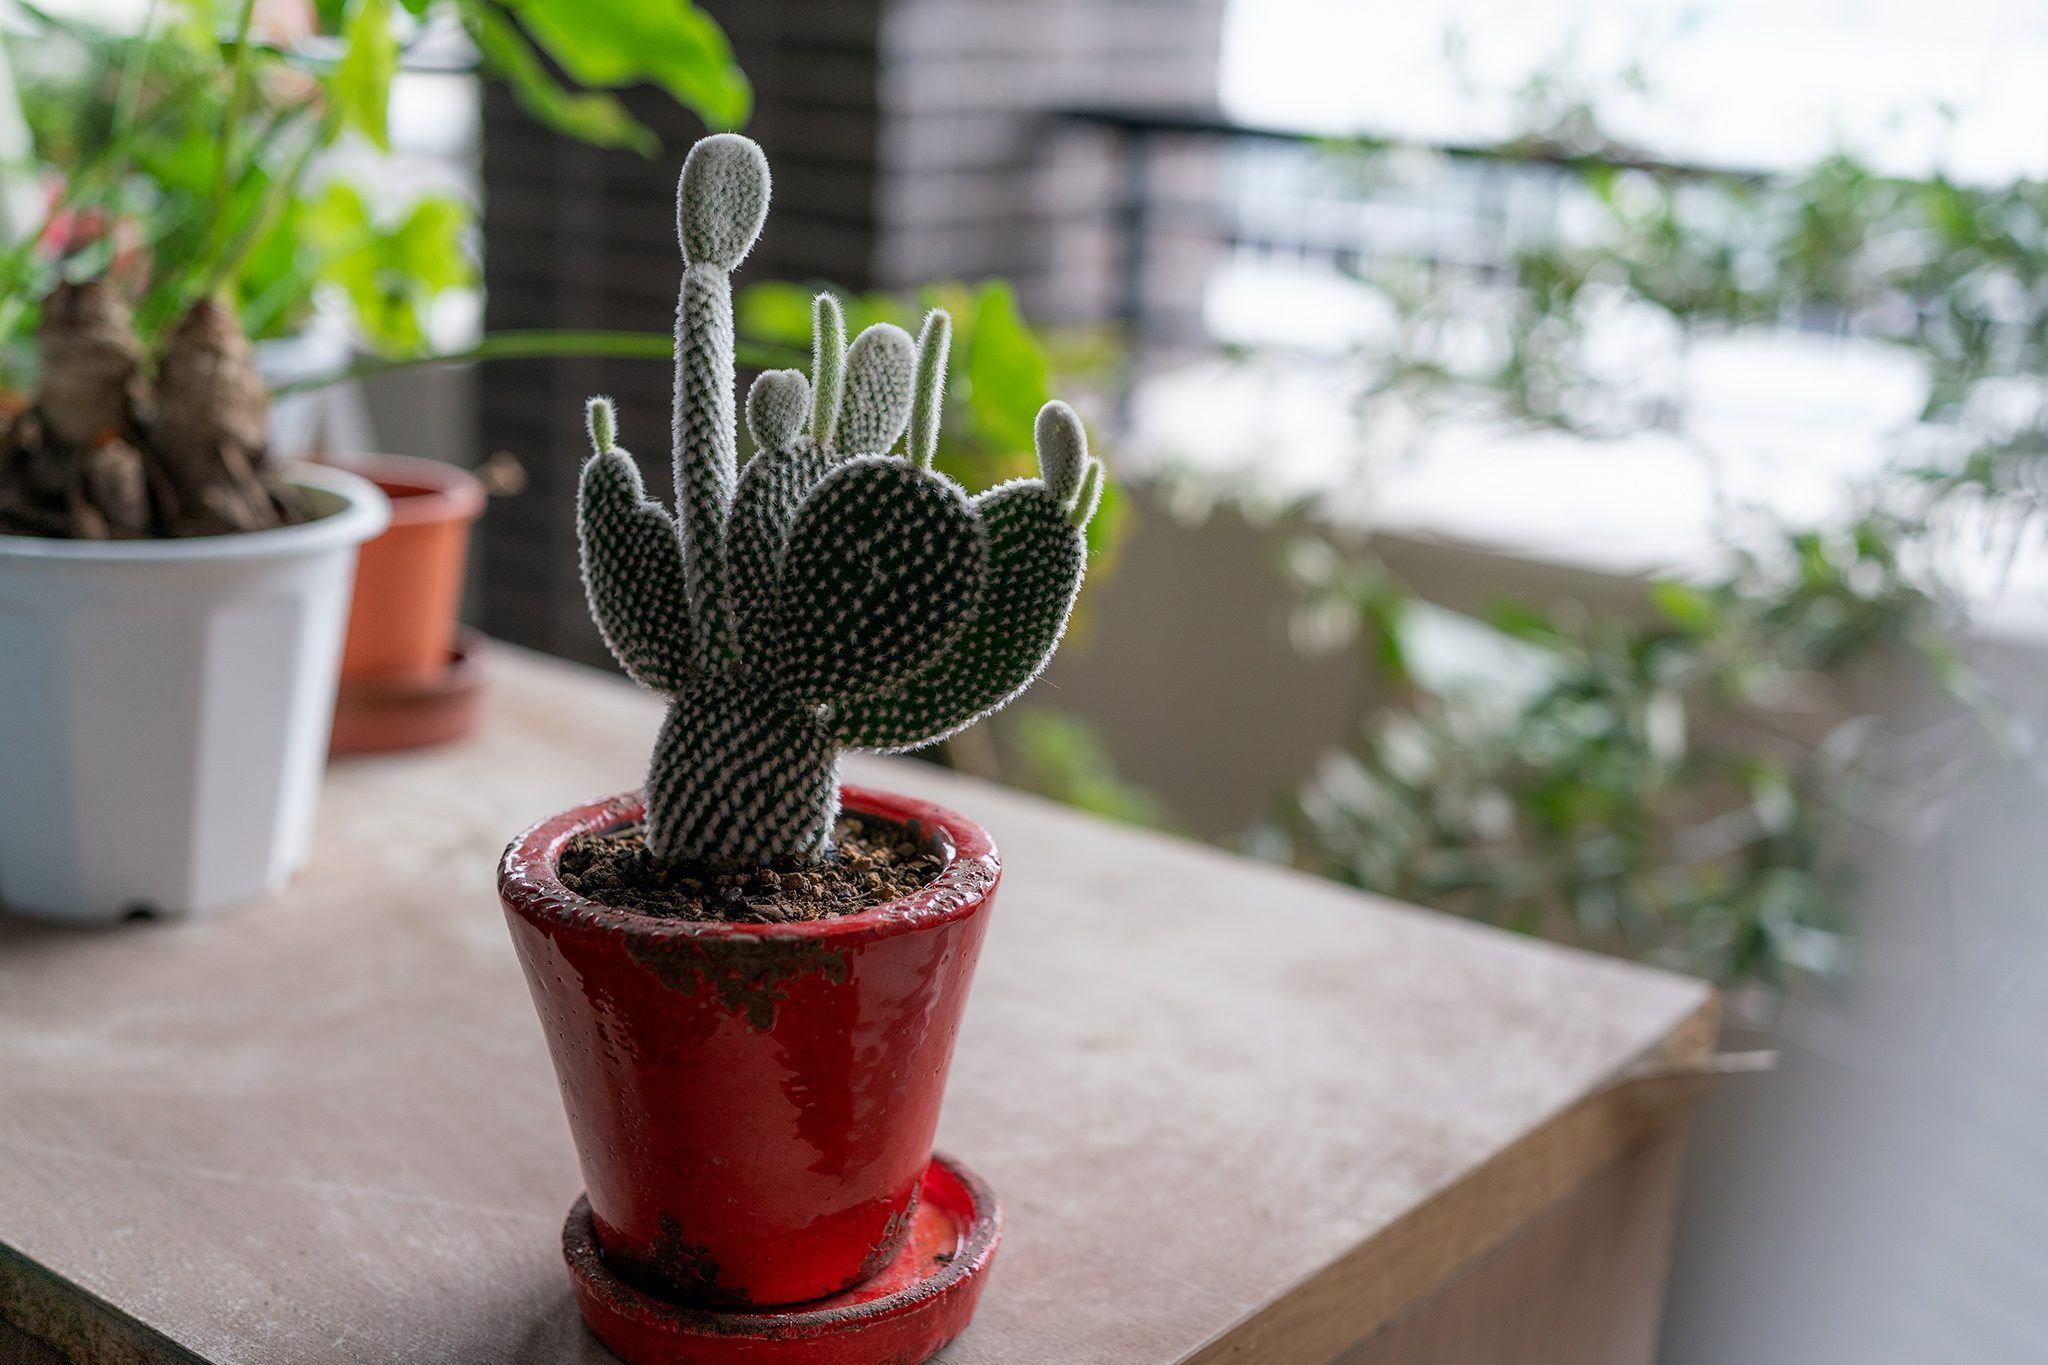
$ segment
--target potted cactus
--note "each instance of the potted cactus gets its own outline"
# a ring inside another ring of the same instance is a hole
[[[604,399],[592,400],[578,511],[586,589],[604,639],[632,678],[669,698],[644,790],[553,815],[512,842],[499,873],[506,914],[551,1048],[585,1177],[596,1256],[569,1257],[586,1317],[626,1359],[665,1358],[651,1341],[685,1317],[621,1309],[622,1293],[698,1308],[760,1310],[846,1291],[889,1263],[912,1228],[953,1041],[1000,872],[990,837],[964,816],[904,797],[839,785],[842,751],[906,751],[941,739],[1007,703],[1036,677],[1057,645],[1085,571],[1084,535],[1103,481],[1074,412],[1054,401],[1036,423],[1041,475],[971,496],[931,468],[951,324],[934,310],[917,338],[880,324],[847,343],[835,299],[816,299],[813,371],[762,374],[745,402],[756,454],[737,465],[730,275],[761,229],[769,198],[769,167],[753,142],[729,133],[699,141],[683,166],[677,211],[685,264],[677,315],[674,455],[677,516],[647,497]],[[965,1320],[934,1324],[890,1359],[922,1359]]]

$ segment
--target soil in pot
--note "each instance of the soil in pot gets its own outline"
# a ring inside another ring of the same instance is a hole
[[[663,918],[751,923],[778,923],[822,919],[856,912],[908,896],[928,885],[944,868],[944,859],[931,842],[899,824],[847,812],[837,821],[833,851],[821,865],[790,862],[752,869],[691,865],[662,866],[652,855],[639,824],[606,834],[578,836],[565,847],[559,863],[560,880],[574,893],[609,906]]]

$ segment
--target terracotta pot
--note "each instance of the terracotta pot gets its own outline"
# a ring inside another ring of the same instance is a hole
[[[993,845],[981,827],[940,806],[848,786],[847,809],[916,825],[947,851],[945,870],[918,894],[850,916],[786,925],[669,921],[606,907],[569,892],[555,875],[558,853],[577,834],[609,831],[641,817],[638,793],[572,809],[529,829],[508,848],[498,878],[507,917],[552,1053],[605,1262],[626,1280],[671,1302],[713,1308],[766,1307],[820,1298],[859,1283],[891,1260],[911,1227],[914,1199],[929,1162],[947,1068],[1001,870]]]
[[[390,528],[361,548],[342,664],[342,678],[348,682],[363,680],[431,682],[447,673],[464,581],[471,526],[485,508],[483,485],[467,471],[438,461],[391,456],[372,456],[349,461],[346,467],[375,483],[392,502]]]

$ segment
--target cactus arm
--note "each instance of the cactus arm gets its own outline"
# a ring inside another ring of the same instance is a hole
[[[1042,479],[1014,481],[976,497],[971,503],[988,536],[989,567],[980,609],[955,643],[926,667],[891,689],[835,707],[829,721],[835,739],[846,747],[898,752],[936,742],[1009,703],[1044,671],[1063,634],[1086,569],[1085,527],[1099,498],[1103,467],[1088,456],[1082,423],[1064,403],[1053,402],[1040,411],[1035,432]]]
[[[734,373],[730,287],[723,271],[699,264],[686,270],[677,311],[677,352],[674,397],[674,474],[685,566],[694,623],[693,651],[701,666],[713,666],[721,656],[728,622],[723,590],[725,520],[736,482],[736,456],[732,434]]]
[[[1043,405],[1034,422],[1034,443],[1042,481],[1055,500],[1067,506],[1074,505],[1090,461],[1086,444],[1085,429],[1071,407],[1062,401],[1052,400]]]
[[[1101,461],[1089,461],[1076,494],[1068,509],[1068,522],[1078,530],[1084,530],[1093,518],[1100,505],[1105,477]]]
[[[769,662],[776,569],[791,525],[804,496],[831,468],[833,458],[800,432],[812,395],[802,375],[794,371],[769,371],[758,378],[748,396],[747,419],[758,452],[741,472],[728,523],[728,568],[733,620],[741,665],[764,668]]]
[[[789,532],[776,579],[774,671],[791,700],[806,706],[826,706],[886,689],[927,665],[965,629],[977,609],[986,575],[988,552],[985,530],[958,486],[944,477],[894,458],[864,455],[838,464],[804,497]]]
[[[646,497],[638,469],[629,455],[616,446],[609,400],[591,399],[589,421],[594,451],[579,480],[578,521],[582,576],[592,615],[608,648],[635,681],[658,692],[674,693],[691,678],[689,609],[676,526],[663,508]]]
[[[892,752],[918,748],[941,740],[1004,706],[1036,679],[1049,661],[1062,635],[1085,572],[1085,541],[1057,500],[1036,479],[1006,484],[975,499],[976,509],[988,531],[990,561],[980,612],[950,649],[919,673],[887,691],[835,707],[829,722],[834,739],[847,748]]]
[[[751,247],[765,218],[769,194],[769,170],[758,146],[740,136],[724,134],[700,140],[687,156],[678,189],[678,234],[685,261],[677,308],[673,430],[674,478],[697,661],[708,668],[729,659],[733,646],[725,581],[725,527],[737,480],[734,337],[730,274]]]
[[[843,398],[846,357],[846,326],[843,312],[836,296],[821,292],[813,300],[813,367],[812,376],[813,402],[811,435],[818,448],[827,452],[837,450],[837,432]]]
[[[848,455],[887,455],[903,433],[910,416],[916,360],[914,343],[906,332],[892,324],[878,323],[864,330],[849,347],[846,360],[846,398],[840,418],[836,449]]]
[[[937,450],[951,332],[950,316],[943,310],[933,309],[927,314],[918,341],[906,456],[926,469],[932,467]]]
[[[804,497],[834,465],[834,458],[803,436],[792,448],[758,453],[742,471],[729,523],[729,582],[739,661],[743,666],[765,668],[772,662],[776,572],[789,531]]]

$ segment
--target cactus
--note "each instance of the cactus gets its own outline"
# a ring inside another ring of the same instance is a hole
[[[950,333],[947,314],[934,309],[915,343],[900,327],[874,325],[846,345],[844,317],[830,294],[815,300],[812,379],[792,369],[763,373],[748,392],[744,413],[757,453],[737,468],[730,274],[751,247],[765,217],[771,180],[760,148],[741,135],[718,134],[695,144],[681,172],[677,217],[685,264],[677,315],[674,432],[675,515],[647,496],[632,457],[618,446],[610,401],[592,398],[587,415],[594,452],[581,474],[578,521],[586,595],[605,642],[632,678],[670,699],[647,777],[646,840],[658,860],[726,865],[816,861],[827,854],[838,807],[838,757],[844,750],[903,751],[937,742],[1008,703],[1044,669],[1062,634],[1085,569],[1085,531],[1104,477],[1072,409],[1055,400],[1040,411],[1035,434],[1042,478],[1015,480],[973,497],[933,468]]]

